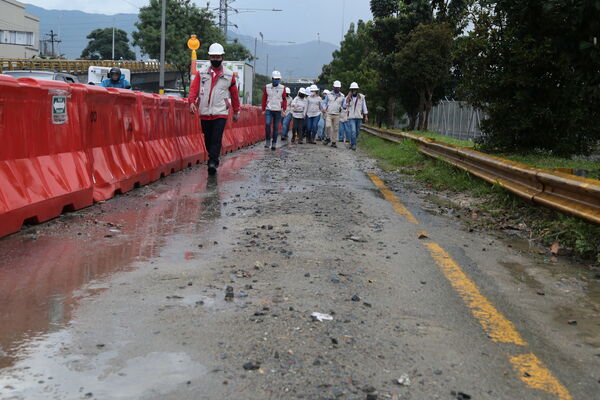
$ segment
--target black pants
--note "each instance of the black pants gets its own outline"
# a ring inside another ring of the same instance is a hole
[[[304,128],[304,124],[305,122],[303,118],[295,118],[294,116],[293,121],[293,133],[295,137],[297,137],[298,141],[303,139]]]
[[[218,167],[219,163],[219,158],[221,151],[223,134],[227,120],[225,117],[212,120],[201,120],[201,125],[204,136],[205,144],[208,154],[208,162],[214,162]]]

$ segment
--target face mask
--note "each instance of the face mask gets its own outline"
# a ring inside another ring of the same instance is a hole
[[[279,85],[281,81],[278,79],[273,80],[272,82],[274,86],[278,86]]]
[[[337,94],[339,94],[340,93],[340,89],[334,89],[334,93]]]
[[[304,99],[305,95],[301,94],[299,95],[301,99]]]
[[[222,60],[211,60],[211,64],[213,68],[217,69],[221,67],[222,63]]]
[[[352,94],[353,97],[357,97],[358,96],[358,92],[357,91],[353,91]]]

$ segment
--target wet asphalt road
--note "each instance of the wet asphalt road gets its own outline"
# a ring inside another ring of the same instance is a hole
[[[208,179],[204,166],[192,168],[122,196],[0,240],[0,399],[457,399],[600,399],[600,282],[587,274],[582,266],[543,262],[536,249],[517,241],[508,243],[488,233],[467,231],[457,218],[438,215],[426,192],[402,176],[380,171],[372,160],[348,150],[304,145],[285,146],[274,153],[257,146],[226,157],[216,179]],[[458,268],[453,275],[432,254],[433,244],[444,250]],[[399,203],[395,205],[375,186],[368,173],[381,177]],[[396,212],[403,204],[419,224]],[[313,311],[329,315],[333,320],[313,321]],[[512,328],[520,340],[508,339]]]

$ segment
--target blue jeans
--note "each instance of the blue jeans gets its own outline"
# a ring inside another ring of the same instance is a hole
[[[320,118],[318,122],[318,125],[317,134],[319,138],[324,139],[325,137],[325,133],[326,123],[325,118]]]
[[[287,138],[289,130],[290,130],[290,125],[293,118],[293,116],[291,112],[290,114],[286,115],[283,120],[282,134],[282,138]]]
[[[276,111],[266,110],[265,114],[266,120],[266,137],[267,145],[272,139],[272,144],[276,144],[279,131],[279,124],[281,120],[281,111]],[[270,134],[272,129],[272,135]]]
[[[353,118],[355,119],[350,119],[349,118],[348,123],[354,126],[355,137],[355,141],[358,137],[361,129],[362,123],[362,119],[358,118]]]
[[[340,142],[342,142],[347,139],[350,140],[351,135],[351,131],[350,121],[346,121],[348,122],[340,122],[340,125],[338,134],[338,138]]]
[[[307,137],[310,137],[311,140],[314,140],[317,134],[320,119],[320,115],[316,115],[318,116],[307,118],[307,122],[308,128],[307,133]]]
[[[360,125],[361,120],[359,119],[349,119],[347,123],[347,128],[346,132],[350,141],[351,146],[355,147],[357,143],[357,139],[358,135],[357,126],[358,125],[358,126],[360,130]],[[356,121],[360,122],[356,124]]]

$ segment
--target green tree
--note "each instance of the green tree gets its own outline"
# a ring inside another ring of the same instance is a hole
[[[190,62],[191,53],[187,46],[187,42],[191,34],[195,34],[201,42],[201,46],[197,53],[199,59],[208,59],[208,47],[213,43],[217,42],[224,44],[227,60],[245,60],[251,57],[250,52],[239,43],[225,44],[224,36],[215,23],[213,14],[208,8],[198,8],[189,0],[168,0],[166,13],[165,60],[176,68],[181,73],[182,81],[189,80]],[[150,0],[149,5],[141,8],[136,25],[137,29],[133,34],[134,44],[140,47],[144,53],[158,60],[160,52],[161,0]]]
[[[339,50],[334,51],[332,63],[324,66],[319,79],[319,85],[331,84],[336,80],[340,80],[346,89],[353,82],[358,82],[361,92],[367,96],[367,100],[373,122],[383,122],[386,101],[384,96],[379,95],[379,74],[372,61],[377,60],[377,55],[373,50],[373,42],[370,31],[373,25],[372,21],[366,22],[359,20],[356,26],[352,23],[342,42]]]
[[[419,115],[418,130],[428,130],[427,122],[433,103],[434,90],[440,87],[449,79],[451,63],[452,31],[449,25],[444,23],[437,24],[422,24],[410,32],[405,38],[406,42],[396,56],[395,68],[397,72],[417,96],[417,111]]]
[[[80,57],[84,59],[100,60],[98,59],[109,60],[113,59],[112,58],[113,28],[94,29],[86,38],[91,40],[82,52]],[[135,53],[131,50],[127,33],[120,29],[114,29],[114,39],[115,47],[114,52],[116,60],[135,60]]]
[[[457,66],[462,76],[460,92],[470,103],[482,109],[487,117],[482,123],[485,147],[493,150],[526,152],[536,148],[563,155],[589,152],[600,138],[600,49],[597,38],[600,31],[600,3],[592,1],[567,0],[559,2],[544,0],[525,2],[515,0],[481,1],[474,15],[474,29],[464,38],[459,41]]]
[[[263,90],[267,84],[271,83],[271,78],[267,76],[259,74],[255,74],[255,78],[253,91],[252,104],[259,107],[262,103]]]

